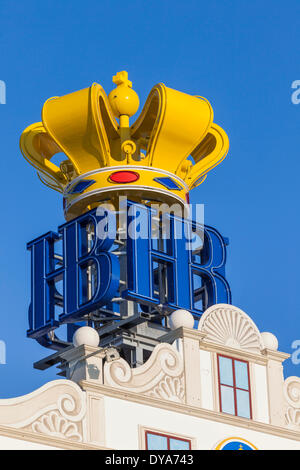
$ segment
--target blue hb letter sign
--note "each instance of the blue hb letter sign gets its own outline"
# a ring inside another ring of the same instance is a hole
[[[100,216],[96,209],[60,226],[57,233],[49,232],[27,244],[32,256],[32,288],[28,336],[35,338],[45,346],[52,347],[54,342],[46,335],[63,324],[68,324],[68,342],[71,337],[73,325],[83,320],[84,316],[105,306],[110,312],[114,312],[114,298],[136,301],[144,311],[160,311],[159,306],[168,311],[183,308],[191,311],[195,317],[200,317],[204,310],[215,303],[231,303],[230,289],[225,277],[226,244],[222,236],[214,228],[200,226],[195,223],[170,214],[164,214],[164,221],[159,219],[154,209],[144,205],[127,201],[127,232],[126,251],[114,254],[116,233],[116,214],[105,210]],[[125,255],[127,260],[127,275],[122,284],[126,283],[126,289],[120,291],[120,269],[118,256]],[[169,225],[168,237],[152,237],[154,223],[163,225],[167,221]],[[191,246],[191,242],[195,236],[203,241],[196,246]],[[57,254],[57,242],[62,244],[62,254]],[[97,230],[101,225],[102,231],[99,238]]]
[[[97,232],[97,225],[106,214],[97,217],[96,210],[95,210],[59,227],[58,233],[50,232],[32,241],[28,245],[32,258],[32,289],[28,336],[37,338],[64,323],[71,321],[95,310],[113,298],[119,287],[119,261],[117,257],[108,251],[114,242],[115,234],[110,232],[106,238],[100,239],[94,236],[94,240],[89,242],[87,234],[87,226],[92,223],[94,227],[94,235]],[[95,271],[92,299],[88,296],[87,268],[92,266]],[[58,256],[55,252],[55,244],[58,240],[62,240],[63,256]],[[56,308],[63,307],[63,312],[57,319]],[[63,292],[59,293],[57,287],[57,283],[62,283]]]
[[[150,207],[129,202],[129,213],[128,222],[131,227],[131,232],[135,233],[138,229],[137,225],[142,228],[144,237],[128,237],[127,246],[127,253],[128,263],[127,267],[128,289],[123,295],[127,298],[149,306],[161,304],[171,310],[183,308],[189,310],[196,316],[200,316],[206,308],[216,303],[231,303],[231,294],[229,285],[225,278],[226,244],[222,236],[213,228],[200,226],[193,222],[171,215],[167,215],[170,235],[165,241],[163,248],[158,248],[151,236],[153,216],[157,215]],[[201,234],[203,244],[198,252],[190,247],[196,232]],[[157,279],[162,269],[164,273],[163,278]]]

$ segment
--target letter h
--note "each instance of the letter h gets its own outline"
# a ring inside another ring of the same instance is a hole
[[[32,284],[31,303],[29,311],[29,329],[27,333],[29,337],[37,338],[56,328],[62,323],[71,323],[90,312],[94,311],[109,302],[117,293],[119,286],[119,262],[118,257],[108,251],[113,246],[115,233],[109,232],[109,236],[99,239],[97,237],[97,223],[108,214],[96,216],[96,209],[90,212],[59,227],[59,234],[50,232],[28,243],[27,247],[31,251],[32,267]],[[58,256],[55,252],[55,243],[62,239],[62,256]],[[56,284],[62,281],[63,287],[63,294],[58,293]],[[88,228],[93,225],[92,236],[88,238]],[[62,307],[62,312],[58,319],[57,307]],[[88,275],[92,268],[94,272],[92,279]]]

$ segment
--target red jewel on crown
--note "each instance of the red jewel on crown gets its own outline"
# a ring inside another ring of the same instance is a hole
[[[115,183],[129,183],[137,181],[139,178],[140,177],[138,173],[131,171],[118,171],[113,173],[112,173],[109,178],[109,181]]]

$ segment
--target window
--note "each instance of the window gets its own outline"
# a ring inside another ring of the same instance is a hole
[[[220,402],[220,411],[225,413],[250,419],[252,417],[251,404],[250,384],[249,377],[249,366],[248,362],[231,358],[229,357],[218,355],[219,392]]]
[[[146,450],[191,450],[191,442],[189,439],[185,439],[170,435],[147,431],[145,431],[146,446]]]

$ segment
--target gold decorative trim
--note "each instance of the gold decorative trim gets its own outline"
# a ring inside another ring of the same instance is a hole
[[[244,438],[236,437],[232,437],[224,439],[223,440],[218,442],[218,444],[212,449],[215,450],[223,450],[220,448],[231,441],[235,440],[246,444],[253,448],[252,450],[259,450],[257,447],[248,440]],[[245,450],[243,449],[238,449],[241,450]]]

